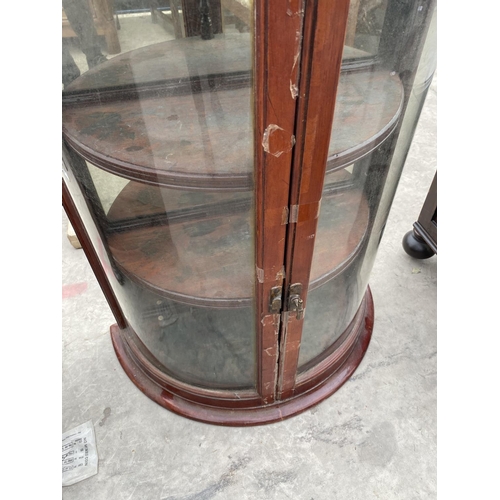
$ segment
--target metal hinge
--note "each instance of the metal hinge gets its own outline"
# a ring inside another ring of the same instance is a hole
[[[278,314],[281,312],[282,302],[282,286],[271,287],[270,296],[269,311],[274,314]]]

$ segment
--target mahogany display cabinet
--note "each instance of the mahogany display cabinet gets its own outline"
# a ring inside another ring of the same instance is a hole
[[[370,2],[341,0],[243,0],[186,2],[183,18],[199,23],[193,33],[119,54],[84,73],[63,89],[63,205],[115,317],[110,338],[123,369],[138,388],[163,407],[190,418],[219,425],[254,425],[278,421],[299,413],[331,395],[351,376],[367,351],[373,327],[374,309],[368,279],[425,94],[413,90],[428,84],[429,64],[421,71],[425,53],[436,49],[426,41],[435,18],[435,1],[385,0],[370,10]]]

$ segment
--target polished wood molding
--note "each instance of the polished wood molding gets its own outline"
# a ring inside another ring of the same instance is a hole
[[[98,282],[118,325],[123,329],[127,327],[127,323],[121,308],[118,302],[107,277],[87,231],[77,209],[67,186],[63,178],[62,183],[62,204],[65,211],[78,239]]]
[[[151,355],[146,354],[145,348],[129,328],[122,330],[115,325],[111,326],[111,338],[119,360],[124,370],[135,385],[148,397],[163,407],[180,415],[199,421],[212,424],[228,426],[248,426],[266,424],[283,420],[302,412],[324,400],[338,390],[352,375],[362,360],[368,348],[373,328],[374,312],[371,292],[367,290],[356,319],[346,332],[340,344],[336,342],[336,350],[320,363],[320,368],[305,373],[301,378],[294,395],[288,399],[267,404],[252,391],[212,391],[188,385],[170,378],[155,364]]]

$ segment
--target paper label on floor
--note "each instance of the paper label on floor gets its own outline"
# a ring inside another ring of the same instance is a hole
[[[62,486],[69,486],[96,474],[98,470],[98,458],[95,439],[94,427],[92,421],[89,421],[67,432],[62,434]]]

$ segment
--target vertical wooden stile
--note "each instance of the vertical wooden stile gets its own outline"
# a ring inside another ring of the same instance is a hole
[[[255,37],[254,60],[255,96],[255,159],[256,249],[256,300],[258,339],[258,389],[264,404],[272,403],[275,399],[275,393],[278,374],[278,340],[280,324],[280,314],[273,314],[268,310],[271,288],[283,285],[286,228],[287,228],[292,155],[295,142],[294,132],[302,34],[303,0],[278,0],[271,2],[263,0],[255,0]]]
[[[285,291],[291,284],[300,283],[303,289],[302,298],[307,307],[307,293],[318,218],[322,193],[336,98],[340,74],[349,7],[349,0],[333,0],[329,2],[306,0],[304,14],[304,36],[302,46],[301,73],[295,134],[298,139],[294,150],[290,196],[290,206],[294,213],[294,219],[288,226],[286,245],[286,265]],[[304,319],[297,319],[295,312],[284,312],[282,330],[280,341],[278,399],[293,397],[302,330]],[[289,296],[285,293],[284,300],[286,305]]]

